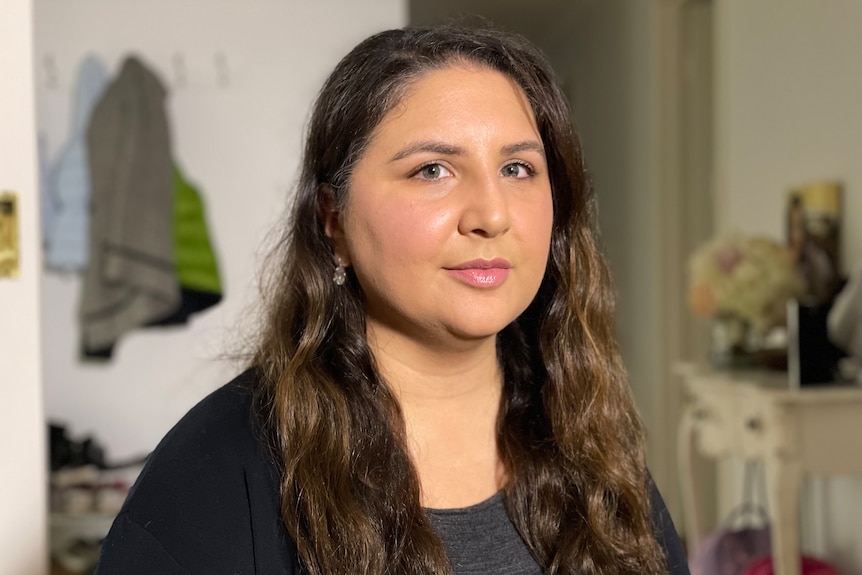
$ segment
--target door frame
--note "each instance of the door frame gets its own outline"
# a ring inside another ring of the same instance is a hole
[[[42,395],[40,324],[39,320],[41,259],[41,243],[39,239],[39,210],[33,57],[33,0],[3,0],[0,4],[0,78],[6,79],[0,97],[0,190],[14,191],[17,195],[19,264],[18,277],[0,278],[0,406],[0,453],[3,459],[3,488],[0,492],[0,574],[45,574],[48,566],[47,535],[47,456]]]
[[[717,223],[716,196],[715,119],[716,51],[713,40],[714,16],[713,0],[656,0],[657,7],[654,74],[658,79],[655,89],[655,144],[658,150],[657,193],[662,219],[658,227],[662,257],[661,276],[661,335],[663,343],[662,372],[652,404],[651,466],[679,530],[683,531],[683,513],[680,486],[678,429],[684,400],[682,381],[674,366],[682,361],[702,361],[708,354],[707,326],[692,316],[687,306],[687,258],[695,249],[712,235]],[[714,464],[698,461],[697,480],[702,493],[716,493]],[[715,498],[706,498],[696,511],[702,524],[714,524],[717,516]]]

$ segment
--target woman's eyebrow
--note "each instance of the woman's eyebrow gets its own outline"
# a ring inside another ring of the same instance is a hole
[[[540,142],[533,140],[524,141],[504,146],[501,150],[502,155],[512,155],[524,151],[533,151],[541,154],[544,159],[545,153],[544,147]]]
[[[429,152],[449,156],[462,156],[466,154],[463,148],[437,141],[420,141],[408,145],[393,156],[390,162],[394,162],[400,160],[417,153]]]
[[[410,144],[398,152],[391,158],[390,162],[396,162],[417,153],[425,153],[429,152],[446,156],[462,156],[466,155],[465,150],[461,147],[438,141],[421,141]],[[501,155],[512,155],[524,151],[533,151],[538,153],[545,157],[544,146],[539,142],[535,140],[527,140],[507,145],[501,148]]]

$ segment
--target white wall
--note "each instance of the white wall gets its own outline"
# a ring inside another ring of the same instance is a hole
[[[716,0],[719,80],[717,129],[719,133],[720,216],[724,227],[783,238],[783,212],[786,191],[792,186],[820,179],[839,179],[845,184],[843,259],[845,266],[862,263],[862,143],[862,2],[855,0],[830,0],[822,2],[807,0]],[[809,505],[803,533],[803,548],[828,558],[848,573],[862,573],[862,479],[838,478],[813,482],[807,492],[824,503],[817,506]]]
[[[123,56],[133,50],[162,75],[170,91],[168,111],[172,126],[175,156],[191,180],[199,185],[208,209],[208,221],[220,264],[226,299],[218,306],[193,317],[189,326],[135,332],[121,341],[110,364],[86,364],[79,362],[76,312],[81,284],[79,277],[46,273],[42,294],[46,412],[51,419],[67,423],[76,438],[93,433],[107,448],[110,460],[148,452],[189,407],[236,372],[236,366],[213,358],[237,345],[237,328],[256,296],[255,276],[260,262],[259,244],[271,223],[278,219],[297,172],[304,123],[313,97],[336,61],[360,40],[373,32],[406,24],[406,4],[401,0],[256,0],[244,2],[212,0],[36,0],[36,48],[39,127],[47,136],[52,158],[64,141],[70,126],[71,91],[77,66],[87,51],[97,53],[116,71]],[[230,84],[219,88],[215,59],[220,52],[226,59]],[[50,87],[43,68],[47,55],[57,63],[59,86]],[[174,63],[180,54],[188,71],[185,85],[179,85]]]
[[[0,575],[39,574],[47,571],[45,453],[41,377],[39,359],[39,293],[38,204],[34,101],[32,77],[31,0],[3,0],[0,4],[0,77],[4,85],[0,93],[0,190],[17,191],[19,205],[20,277],[0,279]]]

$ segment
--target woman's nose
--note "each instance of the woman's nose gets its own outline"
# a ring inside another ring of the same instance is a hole
[[[462,184],[461,197],[463,202],[461,216],[459,222],[459,232],[464,235],[474,234],[486,237],[494,237],[504,233],[510,228],[511,222],[508,198],[499,174],[495,174],[473,179]]]

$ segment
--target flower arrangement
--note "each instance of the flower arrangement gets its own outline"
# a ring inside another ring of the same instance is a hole
[[[734,234],[719,237],[702,246],[689,259],[689,280],[688,301],[691,311],[698,316],[717,318],[728,317],[737,320],[758,334],[763,335],[771,328],[784,323],[787,301],[802,294],[803,285],[794,268],[791,255],[787,248],[770,238]]]

